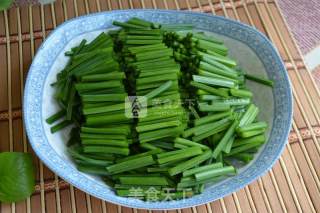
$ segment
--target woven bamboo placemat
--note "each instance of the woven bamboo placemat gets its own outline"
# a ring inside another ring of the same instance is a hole
[[[55,27],[70,18],[94,12],[118,9],[141,8],[151,8],[192,10],[224,16],[252,25],[268,36],[277,47],[286,65],[293,86],[294,104],[294,118],[289,142],[280,159],[273,168],[264,176],[248,186],[220,200],[193,208],[166,212],[210,212],[306,212],[320,212],[320,147],[319,143],[320,131],[320,94],[311,75],[306,69],[300,52],[290,34],[274,0],[223,0],[163,0],[57,0],[54,4],[42,6],[38,5],[14,8],[0,13],[0,151],[18,151],[33,152],[28,143],[23,126],[21,108],[25,77],[35,52],[41,43]],[[105,202],[90,196],[77,189],[60,179],[48,169],[34,156],[37,168],[37,184],[35,193],[25,201],[9,204],[0,204],[0,212],[95,212],[149,212],[145,210],[130,209]]]

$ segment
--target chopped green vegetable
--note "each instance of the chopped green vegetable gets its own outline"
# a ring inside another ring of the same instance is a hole
[[[212,164],[199,167],[196,167],[192,169],[188,170],[186,170],[183,174],[184,177],[194,175],[194,174],[202,172],[207,171],[218,168],[222,168],[223,166],[224,165],[220,162],[218,163],[216,163]]]
[[[255,75],[245,74],[245,78],[246,78],[253,81],[263,84],[268,86],[273,87],[273,81],[265,79],[261,77],[253,76]]]
[[[187,158],[201,154],[202,152],[201,148],[197,147],[190,147],[192,148],[188,148],[180,150],[178,150],[182,152],[181,153],[173,155],[172,155],[165,157],[158,158],[157,161],[159,164],[168,163],[168,162],[178,160]]]
[[[47,117],[46,121],[48,124],[52,124],[64,116],[66,112],[63,108],[62,110],[61,110],[58,112],[54,114],[48,118]]]
[[[203,180],[216,177],[219,176],[221,176],[229,174],[235,174],[236,172],[235,168],[232,166],[227,166],[225,167],[212,169],[210,170],[200,172],[195,174],[195,176],[196,180],[200,181]]]
[[[187,161],[183,162],[179,164],[174,167],[170,168],[168,171],[171,176],[181,173],[186,170],[194,167],[200,164],[205,161],[209,158],[210,158],[211,154],[211,150],[207,150],[202,154],[198,156],[194,157]]]
[[[212,156],[215,158],[217,158],[219,154],[220,154],[222,150],[224,150],[228,142],[234,133],[236,128],[238,124],[238,121],[234,121],[231,126],[230,126],[225,134],[214,150]]]
[[[155,162],[149,152],[148,155],[144,156],[141,156],[134,158],[112,165],[108,167],[107,168],[108,171],[113,174],[119,173],[132,170],[143,167],[148,166],[149,166],[155,163]]]

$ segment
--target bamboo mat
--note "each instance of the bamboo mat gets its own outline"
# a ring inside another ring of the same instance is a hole
[[[199,11],[228,17],[254,26],[269,37],[272,42],[276,45],[285,63],[293,85],[294,105],[294,119],[288,144],[280,159],[270,171],[264,176],[248,186],[220,200],[201,206],[169,212],[197,213],[228,212],[277,212],[320,212],[320,147],[319,143],[320,131],[320,94],[310,73],[306,69],[299,50],[293,40],[279,11],[277,3],[272,0],[240,0],[236,1],[218,0],[120,0],[57,0],[54,4],[42,6],[36,5],[27,7],[15,8],[0,13],[0,151],[24,151],[33,152],[28,144],[23,126],[21,109],[24,81],[33,56],[40,44],[53,29],[67,19],[94,12],[118,9],[141,8],[148,8],[175,9]],[[48,169],[34,156],[37,168],[37,183],[36,190],[32,197],[22,202],[9,204],[0,204],[0,212],[28,212],[73,212],[101,212],[105,213],[124,212],[151,212],[149,211],[126,208],[102,201],[86,194],[63,181]]]

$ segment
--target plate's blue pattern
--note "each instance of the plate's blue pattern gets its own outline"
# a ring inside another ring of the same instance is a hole
[[[243,24],[220,17],[198,13],[157,10],[129,10],[125,11],[118,11],[99,13],[81,17],[68,21],[61,25],[53,32],[49,36],[39,49],[29,71],[25,89],[23,110],[26,128],[31,145],[41,160],[52,170],[61,177],[78,188],[95,196],[110,202],[134,208],[167,209],[184,208],[209,202],[218,199],[242,188],[262,175],[270,169],[279,157],[282,151],[285,146],[290,128],[292,115],[292,98],[289,79],[281,59],[278,53],[268,39],[262,34],[253,28]],[[46,78],[55,59],[69,41],[74,37],[89,31],[104,29],[111,27],[113,20],[124,21],[134,16],[139,17],[156,22],[167,23],[192,23],[196,28],[221,34],[238,40],[248,45],[257,55],[263,63],[267,71],[268,76],[275,82],[273,93],[275,108],[273,124],[269,140],[262,151],[253,164],[244,170],[239,174],[205,190],[203,194],[181,201],[159,202],[145,202],[134,199],[129,199],[116,196],[108,187],[84,176],[71,165],[58,156],[49,144],[44,133],[41,116],[42,106],[43,88]]]

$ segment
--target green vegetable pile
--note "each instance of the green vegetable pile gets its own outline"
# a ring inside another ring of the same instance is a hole
[[[137,18],[132,18],[125,23],[114,21],[114,25],[120,27],[107,33],[102,33],[89,43],[85,40],[65,54],[70,58],[69,63],[57,76],[57,81],[52,85],[57,88],[55,98],[62,109],[47,119],[48,124],[54,124],[51,128],[52,133],[72,124],[68,146],[68,150],[80,171],[101,176],[107,184],[114,188],[118,196],[135,197],[147,200],[147,194],[143,190],[138,196],[132,193],[132,188],[146,189],[152,187],[157,190],[159,200],[164,199],[169,196],[174,199],[181,199],[203,192],[205,183],[213,183],[237,173],[234,164],[245,164],[251,161],[261,145],[266,141],[265,132],[268,127],[267,122],[257,121],[259,110],[252,101],[253,94],[245,86],[246,79],[272,87],[272,81],[247,74],[237,66],[236,62],[228,57],[228,48],[219,40],[200,32],[192,31],[192,26],[187,24],[177,24],[173,25],[153,23]]]

